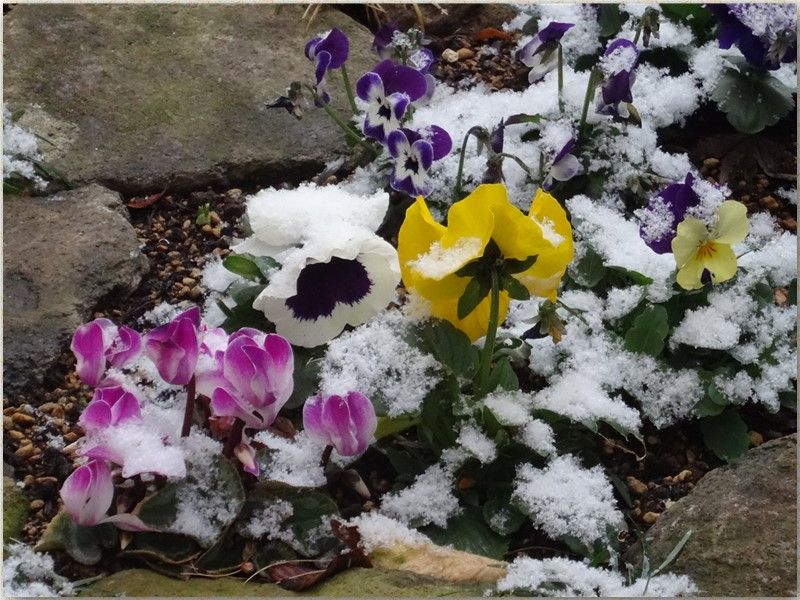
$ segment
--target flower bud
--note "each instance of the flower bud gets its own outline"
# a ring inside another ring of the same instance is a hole
[[[317,395],[306,401],[303,410],[303,422],[305,430],[313,437],[333,446],[341,456],[353,456],[363,453],[372,440],[377,427],[377,418],[371,401],[359,392],[349,392],[345,396],[333,395]]]

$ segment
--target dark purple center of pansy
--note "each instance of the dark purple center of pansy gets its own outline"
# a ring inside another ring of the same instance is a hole
[[[350,260],[334,257],[329,262],[309,265],[302,270],[297,281],[297,294],[284,302],[290,308],[295,318],[301,320],[314,320],[331,315],[337,304],[354,305],[364,298],[373,286],[366,269],[357,259]]]
[[[419,163],[416,157],[412,156],[407,156],[405,163],[405,169],[414,173],[418,173],[419,169]]]
[[[392,114],[390,104],[383,102],[378,110],[378,115],[385,120],[390,120]]]

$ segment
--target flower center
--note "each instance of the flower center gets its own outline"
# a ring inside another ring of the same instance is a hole
[[[372,287],[367,270],[357,259],[348,260],[334,256],[329,262],[312,264],[303,269],[298,277],[296,295],[286,300],[285,304],[292,312],[295,318],[301,320],[316,320],[322,317],[330,317],[338,303],[350,305],[356,304],[368,294]]]
[[[392,114],[391,112],[391,108],[387,102],[383,102],[378,109],[377,114],[382,118],[388,122],[391,118]]]
[[[407,156],[405,162],[405,169],[414,173],[418,173],[419,169],[419,162],[415,156]]]
[[[703,260],[712,258],[717,252],[716,244],[712,241],[707,241],[698,247],[696,254],[697,259]]]

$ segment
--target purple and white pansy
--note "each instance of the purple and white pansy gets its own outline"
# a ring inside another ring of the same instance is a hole
[[[554,21],[538,31],[528,43],[520,49],[517,55],[518,59],[531,69],[528,76],[530,84],[540,80],[549,72],[556,68],[558,64],[557,48],[562,37],[575,24],[558,22]]]
[[[358,97],[368,104],[363,129],[365,135],[383,143],[391,132],[400,128],[401,121],[411,103],[425,96],[428,90],[428,83],[424,74],[415,68],[399,64],[389,59],[380,62],[371,71],[366,73],[357,81],[356,90]]]
[[[597,113],[625,118],[630,116],[629,105],[632,101],[632,87],[635,80],[635,68],[639,55],[638,47],[632,41],[625,39],[616,39],[609,44],[600,62],[600,66],[605,76],[597,106]]]
[[[577,157],[571,153],[576,143],[576,139],[573,134],[556,154],[542,186],[545,191],[551,190],[554,185],[554,180],[562,182],[567,181],[582,172],[582,167]]]
[[[112,523],[121,529],[129,531],[156,531],[134,515],[126,513],[121,513],[111,516],[106,515],[113,501],[114,489],[112,474],[104,460],[91,460],[79,467],[65,480],[60,492],[65,511],[72,521],[81,526],[92,526],[105,523]]]
[[[637,212],[640,222],[640,236],[647,245],[655,252],[659,254],[665,254],[673,252],[671,244],[676,234],[678,224],[683,221],[689,209],[700,204],[700,198],[693,188],[694,184],[694,176],[689,172],[683,182],[670,184],[656,195],[651,198],[647,206]]]
[[[142,341],[140,335],[135,331],[125,326],[118,327],[108,319],[100,318],[78,327],[73,336],[70,347],[76,358],[76,371],[83,382],[93,387],[97,387],[101,382],[108,366],[121,367],[133,361],[140,355],[142,348]]]
[[[330,103],[330,96],[327,90],[327,73],[331,70],[341,68],[347,60],[349,52],[349,39],[340,29],[334,28],[326,32],[318,35],[309,41],[305,47],[305,54],[308,59],[314,62],[315,68],[315,76],[318,104],[324,105]]]
[[[729,4],[706,4],[707,8],[717,20],[717,33],[720,48],[727,49],[736,45],[750,64],[763,69],[772,70],[778,69],[781,63],[790,63],[796,61],[797,47],[797,19],[796,6],[792,4],[768,3],[733,3]]]
[[[352,391],[342,395],[318,395],[308,399],[303,408],[303,423],[305,431],[313,438],[333,447],[340,456],[355,456],[364,452],[371,442],[377,428],[377,417],[371,401],[361,393]]]
[[[387,147],[394,161],[394,169],[390,177],[390,184],[393,189],[403,192],[413,197],[420,196],[426,196],[432,191],[432,181],[429,175],[429,170],[433,162],[442,158],[448,154],[452,147],[452,140],[449,134],[443,129],[437,126],[431,126],[418,132],[403,128],[398,129],[390,133],[387,139]]]

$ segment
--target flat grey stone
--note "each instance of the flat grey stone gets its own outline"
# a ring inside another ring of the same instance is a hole
[[[9,395],[42,382],[44,375],[67,345],[75,328],[90,318],[92,310],[103,300],[126,295],[137,287],[148,268],[148,261],[140,250],[140,243],[127,217],[127,211],[118,194],[98,185],[91,185],[79,189],[41,198],[5,196],[3,204],[4,224],[3,348],[4,394]]]
[[[170,192],[197,189],[210,185],[231,186],[249,182],[271,184],[308,178],[344,149],[341,132],[320,109],[309,106],[300,122],[283,109],[266,109],[263,104],[283,94],[290,81],[312,82],[313,65],[303,54],[304,45],[314,34],[337,26],[350,37],[350,57],[347,64],[352,83],[378,60],[370,49],[372,37],[367,29],[332,7],[323,8],[308,28],[299,5],[186,5],[164,4],[117,5],[19,4],[4,19],[4,98],[13,112],[25,110],[18,123],[55,144],[39,143],[44,159],[74,184],[97,182],[115,190],[133,194],[158,191],[169,185]],[[346,117],[346,99],[338,71],[329,75],[335,107]]]
[[[797,595],[797,433],[764,444],[752,450],[733,464],[716,469],[705,475],[691,493],[668,508],[648,532],[646,536],[652,569],[660,564],[688,530],[694,531],[688,542],[668,571],[690,575],[704,596],[771,597]],[[640,565],[641,548],[637,547],[626,557],[629,563]]]

